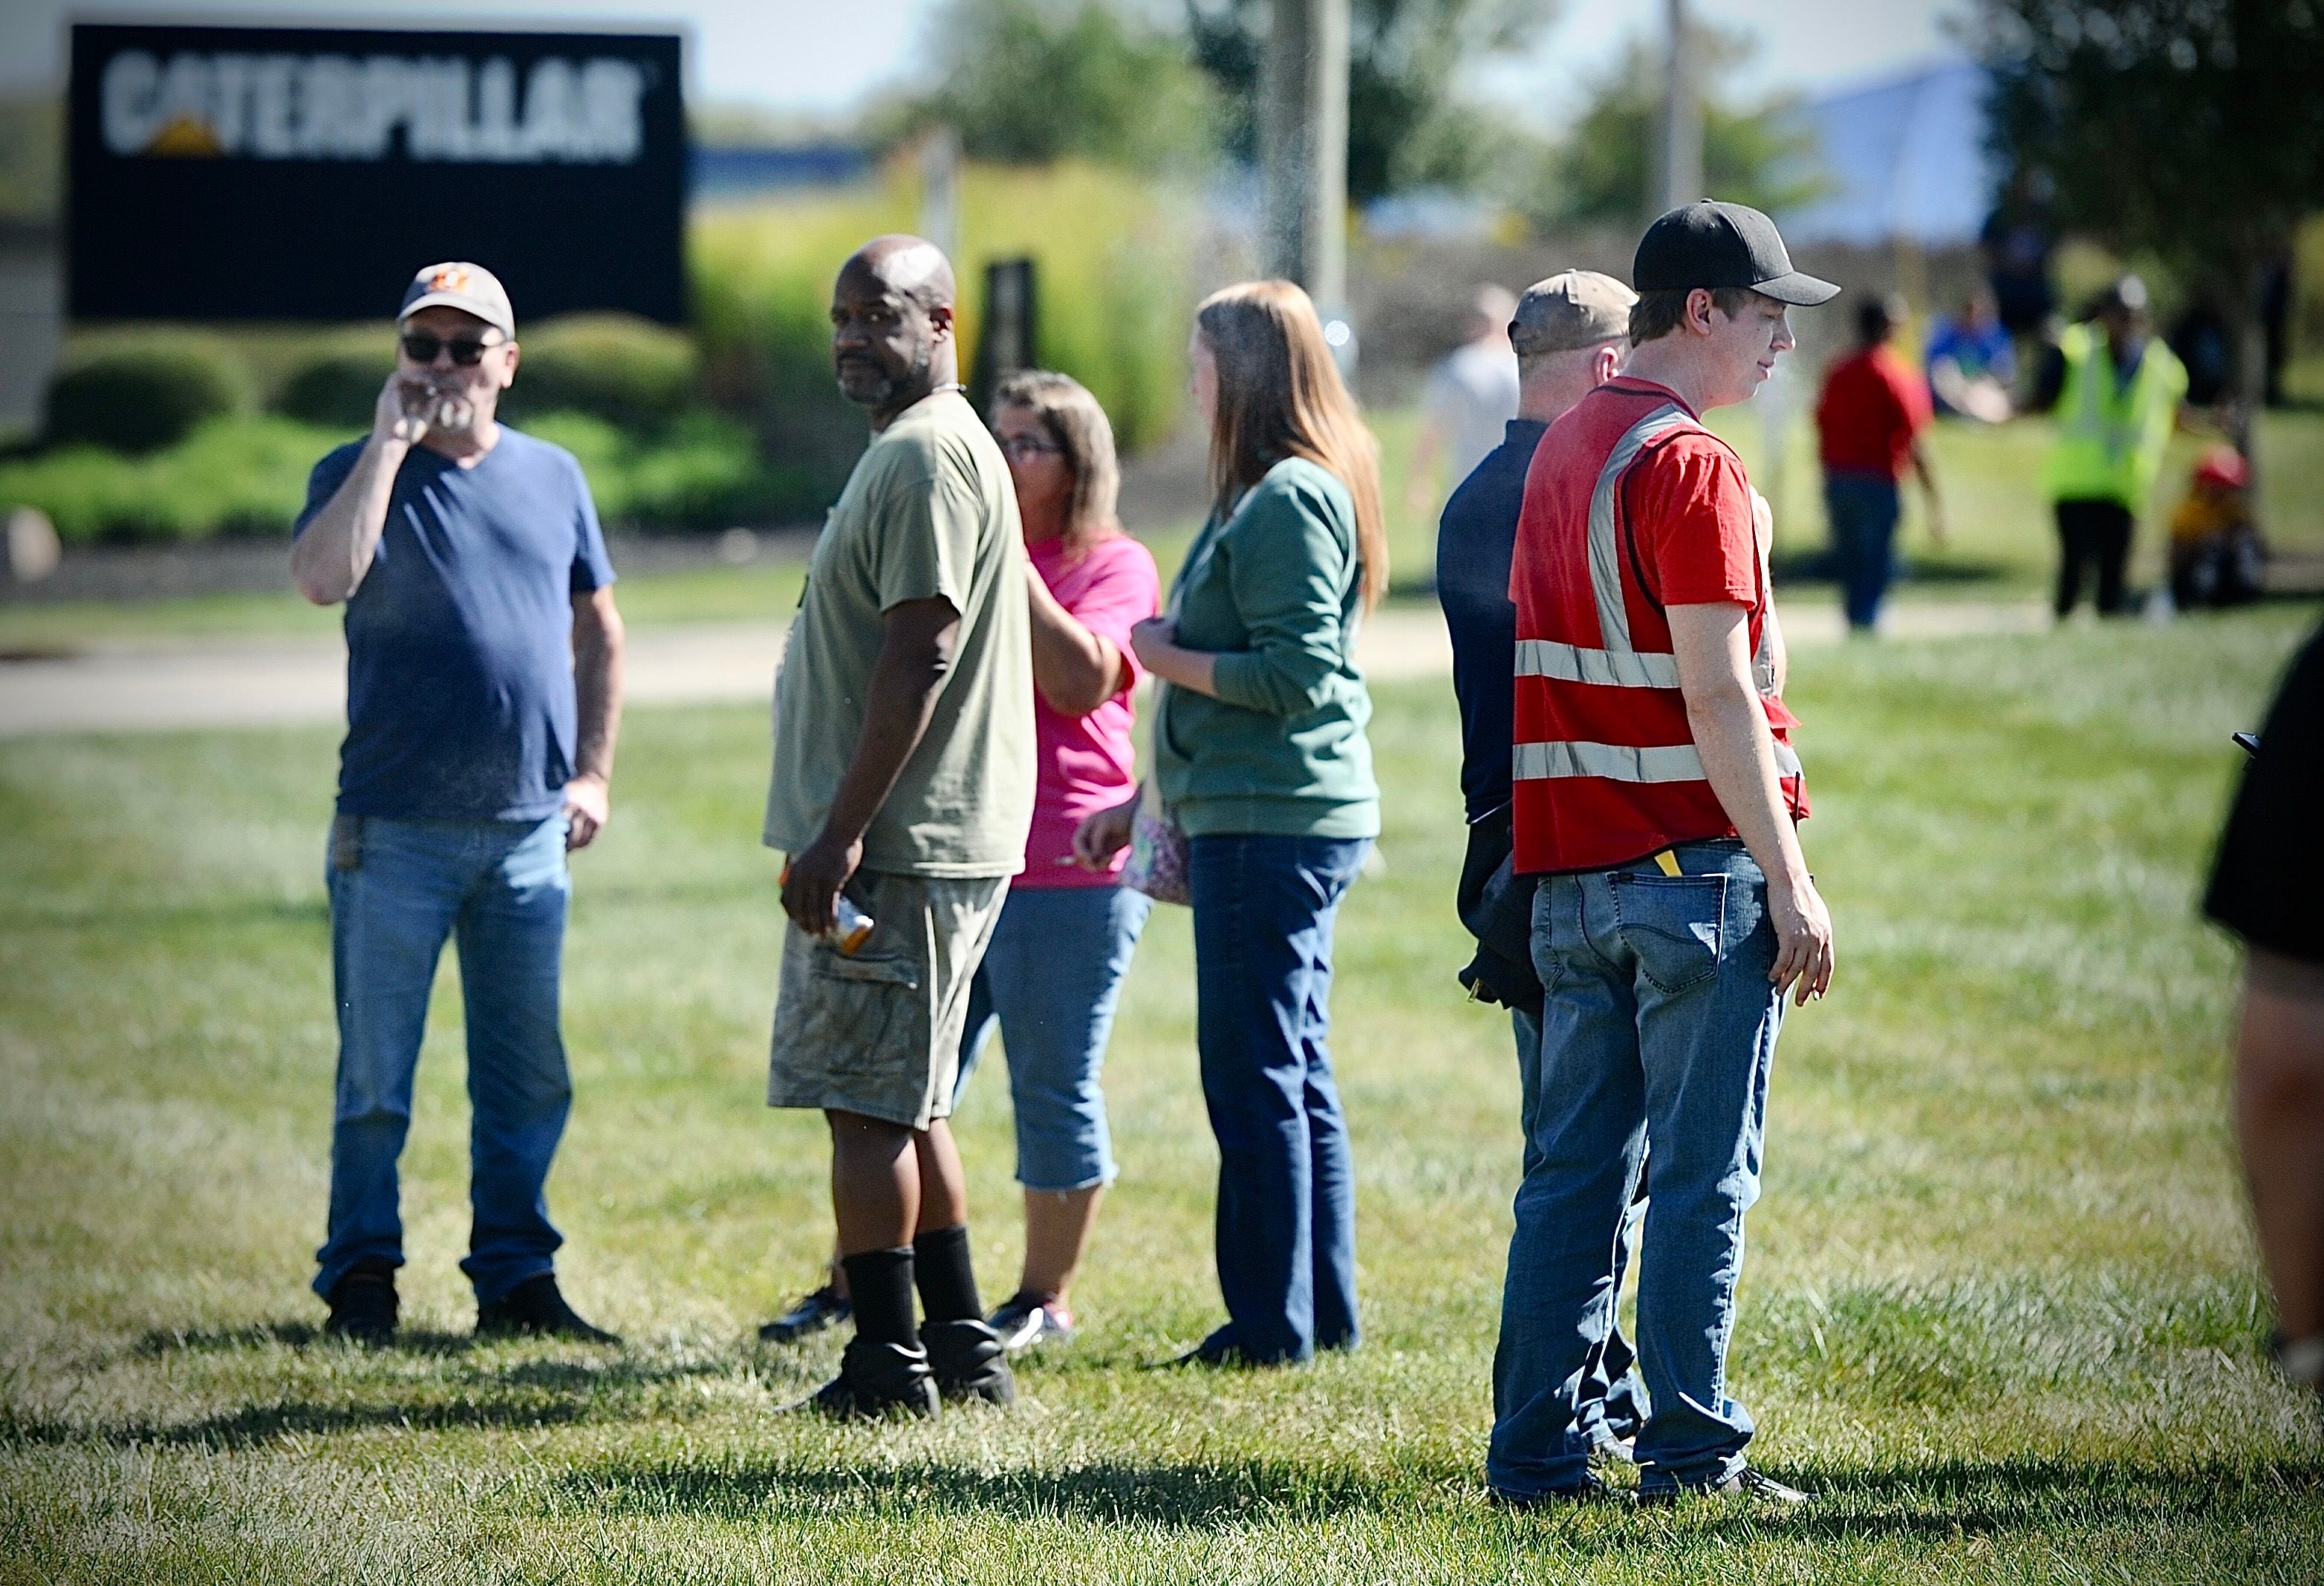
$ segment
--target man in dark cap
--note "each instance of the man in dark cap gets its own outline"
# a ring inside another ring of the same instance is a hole
[[[1510,586],[1517,609],[1513,871],[1537,878],[1531,954],[1544,986],[1541,1062],[1505,1292],[1487,1479],[1497,1498],[1520,1507],[1601,1496],[1576,1389],[1610,1336],[1617,1297],[1608,1259],[1649,1154],[1654,1184],[1644,1229],[1637,1332],[1651,1412],[1636,1442],[1642,1502],[1692,1491],[1805,1501],[1746,1464],[1752,1419],[1726,1389],[1745,1212],[1757,1195],[1767,1077],[1785,993],[1821,995],[1832,975],[1832,928],[1793,829],[1808,807],[1780,687],[1764,523],[1738,457],[1701,423],[1703,411],[1748,400],[1792,345],[1788,308],[1828,301],[1839,289],[1794,271],[1771,221],[1745,207],[1706,201],[1673,211],[1651,226],[1636,254],[1628,359],[1546,432],[1527,477]]]

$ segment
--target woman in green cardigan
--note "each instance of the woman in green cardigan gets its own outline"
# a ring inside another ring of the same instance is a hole
[[[1385,590],[1388,572],[1374,443],[1333,364],[1311,300],[1296,284],[1273,280],[1230,287],[1201,305],[1192,346],[1194,394],[1210,426],[1213,510],[1176,583],[1168,613],[1131,631],[1137,659],[1164,684],[1155,721],[1154,771],[1161,801],[1186,834],[1197,965],[1199,1066],[1221,1157],[1216,1259],[1229,1320],[1189,1355],[1191,1361],[1285,1362],[1356,1343],[1352,1166],[1326,1041],[1334,913],[1379,831],[1378,792],[1366,732],[1371,702],[1351,653],[1357,622]],[[1127,840],[1126,821],[1108,811],[1093,817],[1084,840],[1100,848]]]

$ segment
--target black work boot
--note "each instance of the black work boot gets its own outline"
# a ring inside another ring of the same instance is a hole
[[[1008,1361],[1004,1342],[995,1329],[980,1319],[923,1323],[920,1332],[936,1383],[943,1397],[949,1400],[975,1398],[1003,1406],[1016,1402],[1016,1385]]]
[[[324,1332],[367,1347],[381,1347],[392,1342],[398,1323],[399,1301],[396,1288],[394,1263],[382,1257],[359,1259],[334,1285],[326,1299],[330,1313]]]
[[[810,1409],[835,1419],[874,1419],[897,1415],[932,1419],[940,1414],[939,1396],[926,1349],[867,1340],[858,1336],[843,1351],[839,1374],[812,1397],[791,1408]]]
[[[617,1335],[595,1327],[576,1314],[564,1299],[553,1275],[545,1273],[522,1281],[500,1298],[489,1303],[480,1302],[476,1331],[479,1336],[539,1335],[613,1345],[621,1342]]]

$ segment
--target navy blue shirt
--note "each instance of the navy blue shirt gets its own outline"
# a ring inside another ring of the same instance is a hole
[[[571,649],[574,595],[608,586],[614,577],[585,476],[567,450],[501,426],[496,445],[469,469],[416,446],[401,464],[374,559],[346,606],[348,731],[342,748],[338,809],[344,814],[408,819],[538,821],[557,814],[574,767],[577,708]],[[295,533],[302,530],[353,471],[362,443],[347,444],[315,466]]]
[[[1487,455],[1451,495],[1441,517],[1437,546],[1436,587],[1452,641],[1454,687],[1462,719],[1463,753],[1461,781],[1471,823],[1511,802],[1516,611],[1508,594],[1515,541],[1527,469],[1547,424],[1520,418],[1508,421],[1502,444]]]

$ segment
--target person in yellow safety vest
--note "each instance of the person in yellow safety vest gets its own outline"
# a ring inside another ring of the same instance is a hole
[[[2118,615],[2126,609],[2125,571],[2135,521],[2147,503],[2188,388],[2187,370],[2167,346],[2150,335],[2147,290],[2140,278],[2127,274],[2106,289],[2090,319],[2067,327],[2040,368],[2032,409],[2054,411],[2059,437],[2047,466],[2044,486],[2052,500],[2061,549],[2054,610],[2062,620],[2078,604],[2085,566],[2096,569],[2096,608],[2101,615]]]

